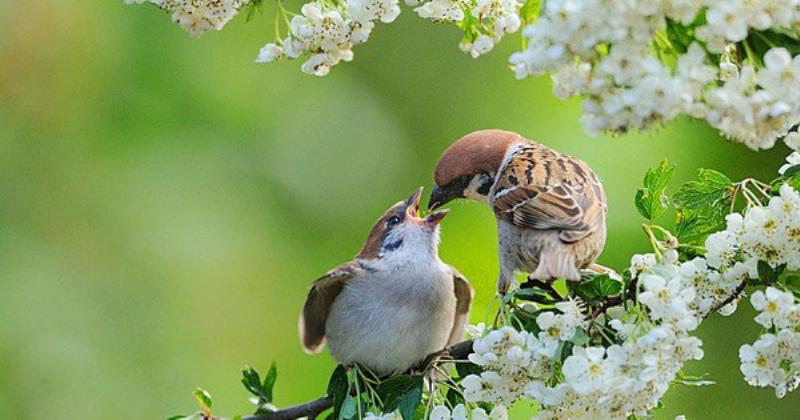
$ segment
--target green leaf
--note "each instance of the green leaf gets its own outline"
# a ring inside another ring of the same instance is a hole
[[[463,378],[471,374],[479,375],[483,371],[479,366],[472,363],[455,363],[456,370],[460,377]]]
[[[788,179],[798,174],[800,174],[800,164],[787,168],[783,175],[784,179]]]
[[[213,403],[212,398],[209,392],[204,389],[198,387],[193,394],[198,403],[198,404],[205,413],[210,414]]]
[[[260,385],[267,403],[271,403],[273,400],[273,391],[274,387],[277,377],[277,366],[274,361],[271,365],[262,385]]]
[[[450,406],[453,407],[457,406],[459,404],[464,404],[465,402],[464,398],[461,393],[457,392],[454,388],[449,388],[447,393],[446,398]]]
[[[242,371],[242,377],[241,381],[242,383],[248,391],[258,397],[262,395],[261,385],[261,381],[258,373],[255,369],[250,366],[245,366]]]
[[[523,21],[529,24],[535,22],[540,14],[542,5],[542,0],[526,0],[520,9],[519,14]]]
[[[722,229],[725,225],[725,217],[731,210],[735,183],[722,173],[709,169],[699,169],[697,180],[688,182],[682,185],[673,197],[677,213],[677,220],[676,233],[681,243],[692,244],[702,243],[709,234]]]
[[[392,412],[399,408],[409,392],[418,387],[421,389],[423,382],[423,377],[419,375],[401,375],[385,380],[378,385],[377,392],[383,404],[382,410],[386,413]]]
[[[513,294],[513,298],[528,301],[545,304],[552,304],[557,303],[550,295],[543,291],[539,289],[535,288],[522,288],[514,291]]]
[[[587,301],[599,299],[619,294],[622,289],[622,282],[619,281],[612,278],[607,274],[602,274],[593,277],[591,280],[581,282],[578,286],[576,291],[580,297]]]
[[[357,409],[355,400],[352,395],[347,395],[343,402],[339,411],[338,419],[340,420],[353,418],[356,414]]]
[[[635,197],[635,206],[641,215],[651,221],[658,217],[667,208],[669,201],[668,197],[664,193],[667,185],[674,175],[675,167],[669,165],[668,161],[664,159],[658,167],[649,169],[644,178],[643,187],[638,190]]]
[[[349,384],[347,376],[347,370],[343,365],[338,365],[334,371],[329,381],[327,393],[333,400],[333,405],[334,417],[338,419],[342,406],[342,405],[348,396],[349,390]]]
[[[587,333],[583,328],[577,328],[574,336],[569,340],[576,346],[582,347],[589,343],[590,338]]]
[[[785,265],[781,265],[774,268],[770,266],[766,261],[759,260],[757,264],[757,268],[760,281],[765,284],[772,284],[776,282],[782,273],[785,268]]]
[[[800,292],[800,273],[794,272],[783,273],[779,278],[779,281],[788,288],[796,293]]]
[[[421,376],[420,379],[415,385],[415,386],[406,392],[401,399],[398,406],[399,411],[404,420],[413,420],[418,406],[420,405],[422,398],[422,389],[423,383]]]

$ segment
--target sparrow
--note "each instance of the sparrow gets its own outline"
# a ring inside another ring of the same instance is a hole
[[[472,290],[467,280],[453,267],[443,262],[438,255],[439,225],[448,210],[437,211],[422,219],[418,214],[423,189],[419,188],[408,199],[391,206],[371,228],[365,243],[354,259],[331,270],[315,281],[311,287],[300,316],[299,329],[302,345],[308,353],[319,353],[327,341],[332,356],[342,365],[349,366],[356,364],[382,376],[397,374],[414,368],[428,356],[462,340],[471,304]]]
[[[483,130],[468,134],[451,145],[438,160],[434,173],[434,186],[429,199],[429,210],[436,209],[454,199],[465,198],[489,204],[495,213],[498,225],[500,272],[496,289],[504,295],[513,283],[515,271],[529,273],[532,279],[548,282],[559,277],[578,282],[581,278],[579,269],[590,268],[605,272],[605,267],[593,264],[605,245],[607,208],[605,192],[595,173],[582,161],[529,140],[516,133],[502,130]]]

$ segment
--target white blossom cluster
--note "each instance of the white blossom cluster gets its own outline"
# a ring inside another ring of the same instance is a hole
[[[499,42],[505,34],[517,32],[521,25],[519,11],[523,3],[519,0],[431,0],[422,2],[418,0],[405,0],[408,5],[417,6],[414,10],[420,17],[440,22],[456,23],[464,26],[466,37],[460,44],[461,50],[476,58],[491,51],[495,44]]]
[[[562,367],[563,381],[554,385],[545,380],[532,381],[528,387],[528,396],[538,401],[542,406],[537,419],[591,419],[595,418],[624,419],[632,415],[644,416],[658,403],[686,361],[702,359],[701,341],[688,333],[696,328],[700,320],[697,312],[690,308],[695,298],[693,286],[680,276],[678,267],[673,263],[649,264],[645,267],[635,265],[652,258],[638,255],[633,262],[632,270],[638,270],[643,287],[637,301],[647,312],[647,320],[635,311],[617,313],[609,323],[621,341],[606,347],[594,346],[573,348],[573,354],[565,359]]]
[[[485,370],[479,375],[470,375],[462,380],[466,402],[487,401],[507,405],[519,398],[533,398],[542,406],[537,419],[584,419],[595,418],[624,419],[631,415],[643,415],[656,406],[686,361],[702,359],[701,340],[688,334],[699,324],[699,314],[691,308],[695,299],[694,287],[682,276],[676,263],[648,264],[635,267],[639,260],[651,260],[649,256],[634,257],[633,270],[638,270],[643,286],[638,303],[648,313],[646,318],[641,317],[641,311],[622,311],[609,323],[619,343],[608,346],[576,346],[560,367],[557,359],[559,346],[575,337],[577,331],[587,329],[586,315],[574,300],[555,304],[558,311],[540,313],[535,321],[542,331],[537,334],[516,330],[508,326],[486,332],[483,327],[473,328],[474,348],[468,359]]]
[[[642,285],[642,291],[639,295],[639,301],[649,307],[652,318],[675,323],[676,327],[681,330],[690,331],[697,327],[696,322],[713,310],[717,310],[723,315],[730,315],[737,309],[737,300],[726,302],[733,295],[740,284],[747,279],[757,277],[756,260],[745,262],[733,261],[723,264],[715,260],[710,261],[700,256],[680,264],[677,252],[672,250],[664,254],[663,263],[659,265],[655,254],[641,254],[632,256],[630,272],[632,278],[638,278]],[[658,265],[662,274],[653,276],[652,272]],[[620,325],[616,323],[615,327],[620,331],[624,331]]]
[[[795,3],[782,0],[545,0],[540,18],[524,30],[529,46],[509,58],[517,78],[546,73],[552,73],[555,95],[564,98],[580,95],[584,97],[582,123],[586,132],[593,134],[643,129],[657,123],[664,123],[682,114],[703,119],[729,137],[754,149],[769,148],[800,121],[800,59],[793,59],[785,48],[774,48],[765,55],[763,68],[758,70],[750,63],[739,68],[729,57],[728,45],[746,38],[750,29],[788,28],[800,22],[800,11]],[[664,34],[668,18],[686,25],[694,21],[698,13],[705,10],[708,23],[698,28],[696,37],[705,41],[705,48],[696,42],[690,45],[687,52],[678,56],[674,69],[656,57],[652,44],[676,54]],[[706,48],[721,55],[723,62],[710,65]]]
[[[501,405],[496,406],[488,413],[483,408],[477,407],[469,411],[469,417],[467,407],[463,404],[457,404],[452,410],[444,405],[438,405],[433,408],[428,418],[430,420],[465,420],[469,419],[474,420],[508,420],[508,415],[506,407]]]
[[[127,4],[136,4],[151,3],[172,14],[172,21],[185,29],[193,36],[198,36],[211,29],[220,30],[230,21],[249,0],[123,0]]]
[[[349,0],[337,3],[319,0],[306,3],[301,10],[301,14],[294,16],[291,20],[288,36],[276,43],[267,43],[261,50],[255,62],[261,63],[272,62],[283,57],[293,59],[303,56],[309,56],[301,67],[303,72],[319,76],[327,75],[331,67],[343,61],[351,61],[353,57],[353,46],[363,43],[367,40],[377,21],[388,23],[393,22],[400,13],[398,0]]]
[[[758,387],[774,387],[777,397],[782,398],[786,393],[797,389],[800,384],[800,317],[800,306],[791,292],[783,291],[773,287],[768,287],[765,292],[758,291],[752,294],[751,301],[753,306],[759,313],[754,320],[770,332],[763,335],[751,345],[743,345],[739,352],[741,363],[740,369],[748,384]]]
[[[787,184],[780,186],[779,195],[771,198],[766,206],[753,206],[743,215],[734,212],[726,217],[727,225],[726,230],[710,235],[706,242],[707,256],[709,264],[717,268],[730,269],[738,264],[747,265],[752,278],[757,276],[756,262],[760,260],[775,268],[784,264],[788,270],[793,271],[800,269],[800,193]]]

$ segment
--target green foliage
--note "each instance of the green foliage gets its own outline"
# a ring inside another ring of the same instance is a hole
[[[800,165],[795,165],[786,169],[783,175],[774,181],[772,185],[773,187],[773,193],[777,193],[782,183],[788,183],[791,187],[795,189],[800,190]]]
[[[346,399],[349,395],[349,382],[347,374],[347,370],[343,365],[338,365],[331,376],[328,386],[327,393],[333,400],[333,418],[338,419],[340,418],[342,407]]]
[[[644,178],[643,187],[638,189],[635,198],[635,205],[640,214],[647,219],[652,221],[660,215],[668,207],[669,201],[668,196],[664,193],[667,185],[674,175],[675,165],[670,166],[667,160],[663,160],[658,167],[649,169]]]
[[[241,382],[248,391],[256,397],[252,400],[257,407],[256,414],[263,414],[271,411],[266,407],[273,402],[273,390],[277,377],[277,365],[273,362],[267,374],[262,382],[258,373],[254,368],[247,366],[243,369]]]
[[[612,278],[607,274],[601,274],[591,278],[591,280],[580,282],[573,288],[574,292],[586,302],[590,302],[604,299],[608,297],[618,295],[622,290],[623,283]]]
[[[526,0],[520,9],[520,16],[524,22],[529,23],[534,23],[540,14],[542,5],[542,0]]]
[[[256,14],[262,15],[264,6],[263,0],[253,0],[247,5],[246,18],[246,22],[250,22],[254,18]]]
[[[400,412],[404,419],[412,419],[417,406],[421,402],[423,379],[422,375],[401,375],[383,381],[378,387],[377,391],[380,398],[383,402],[383,411],[387,413],[399,409]]]
[[[724,228],[725,224],[725,216],[730,212],[734,196],[735,186],[732,180],[720,172],[708,169],[699,169],[697,180],[684,183],[673,197],[674,204],[677,210],[677,218],[676,233],[681,243],[687,244],[702,243],[709,234]]]
[[[758,276],[757,283],[767,285],[771,285],[777,283],[780,277],[784,272],[787,266],[784,264],[773,267],[768,263],[760,259],[757,264]]]
[[[210,416],[212,412],[211,409],[212,409],[213,401],[211,396],[209,392],[202,388],[198,387],[193,394],[199,405],[201,409],[206,416]]]

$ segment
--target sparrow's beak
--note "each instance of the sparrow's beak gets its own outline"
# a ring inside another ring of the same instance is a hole
[[[414,218],[418,217],[423,188],[419,187],[406,201],[406,205],[405,212],[406,210],[406,215]]]
[[[430,214],[426,217],[425,222],[431,226],[438,225],[445,216],[449,213],[449,209],[444,209]]]
[[[461,197],[460,192],[455,192],[450,190],[446,188],[442,188],[435,184],[430,195],[428,205],[428,211],[433,210],[439,208],[444,205],[453,200]]]
[[[423,188],[419,188],[406,200],[405,204],[406,206],[405,211],[409,220],[431,227],[437,226],[449,211],[448,209],[437,211],[430,214],[424,218],[419,218],[419,211]]]

